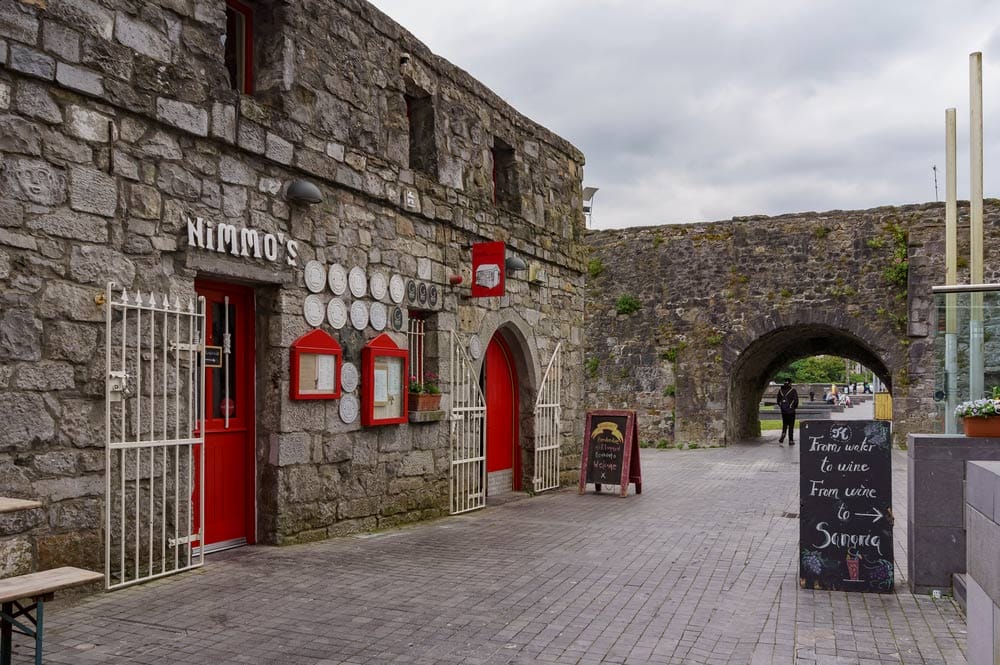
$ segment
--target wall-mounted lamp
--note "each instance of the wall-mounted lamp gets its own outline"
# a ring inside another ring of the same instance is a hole
[[[583,210],[587,227],[589,228],[592,219],[593,201],[595,194],[600,188],[589,186],[584,188],[583,193]]]
[[[300,179],[292,182],[289,186],[286,193],[286,198],[293,203],[304,204],[314,204],[322,202],[323,199],[322,194],[317,186],[309,181]]]
[[[528,267],[525,261],[515,254],[508,254],[505,259],[505,268],[508,273],[513,272],[526,271]]]

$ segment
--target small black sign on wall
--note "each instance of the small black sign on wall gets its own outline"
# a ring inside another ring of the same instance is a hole
[[[805,421],[800,427],[800,544],[799,575],[801,588],[889,593],[894,589],[893,522],[891,487],[891,450],[890,423],[886,421]]]

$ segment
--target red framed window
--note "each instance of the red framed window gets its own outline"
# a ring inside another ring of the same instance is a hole
[[[227,29],[225,47],[225,58],[231,86],[245,94],[253,94],[253,56],[254,34],[254,14],[251,6],[239,0],[226,0]]]

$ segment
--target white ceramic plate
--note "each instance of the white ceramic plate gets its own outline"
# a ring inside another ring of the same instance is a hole
[[[306,286],[311,293],[318,293],[324,290],[326,282],[326,270],[321,262],[314,260],[310,260],[306,265],[304,271],[304,277]]]
[[[349,394],[343,394],[339,404],[339,414],[342,421],[347,424],[353,423],[357,419],[359,412],[359,406],[357,398],[353,395]]]
[[[350,313],[350,319],[353,327],[358,330],[362,330],[366,328],[368,323],[368,308],[365,302],[361,301],[354,301],[351,306]]]
[[[333,298],[328,304],[326,313],[328,321],[333,328],[338,330],[343,328],[347,321],[348,317],[348,310],[343,300],[339,298]]]
[[[364,296],[367,290],[367,281],[365,271],[360,267],[356,266],[351,269],[348,277],[350,290],[352,294],[355,298],[360,298]]]
[[[343,392],[348,393],[352,392],[357,389],[359,378],[359,373],[357,367],[352,363],[346,362],[342,364],[341,373],[341,387]]]
[[[328,273],[328,286],[335,295],[341,295],[347,290],[347,274],[343,266],[338,263],[330,266]]]
[[[387,280],[384,274],[380,272],[374,272],[369,279],[369,287],[371,295],[374,300],[382,300],[386,295],[388,284]]]
[[[399,274],[395,274],[390,278],[389,285],[389,292],[391,300],[395,303],[398,304],[402,302],[405,295],[405,281]]]
[[[372,328],[377,331],[381,331],[384,330],[387,322],[387,310],[385,305],[380,302],[373,302],[371,306],[369,315]]]
[[[469,352],[472,359],[477,360],[481,357],[482,353],[482,346],[478,336],[472,336],[469,342]]]
[[[313,327],[317,327],[322,324],[326,314],[326,309],[321,298],[317,294],[312,294],[306,297],[303,307],[306,321]]]

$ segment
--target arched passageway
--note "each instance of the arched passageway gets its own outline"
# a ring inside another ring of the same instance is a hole
[[[759,404],[769,380],[780,370],[796,360],[817,355],[833,355],[856,361],[872,370],[891,392],[892,388],[892,376],[884,361],[857,335],[829,325],[813,323],[781,327],[761,336],[751,343],[739,354],[730,374],[726,420],[728,441],[733,442],[760,436]]]

